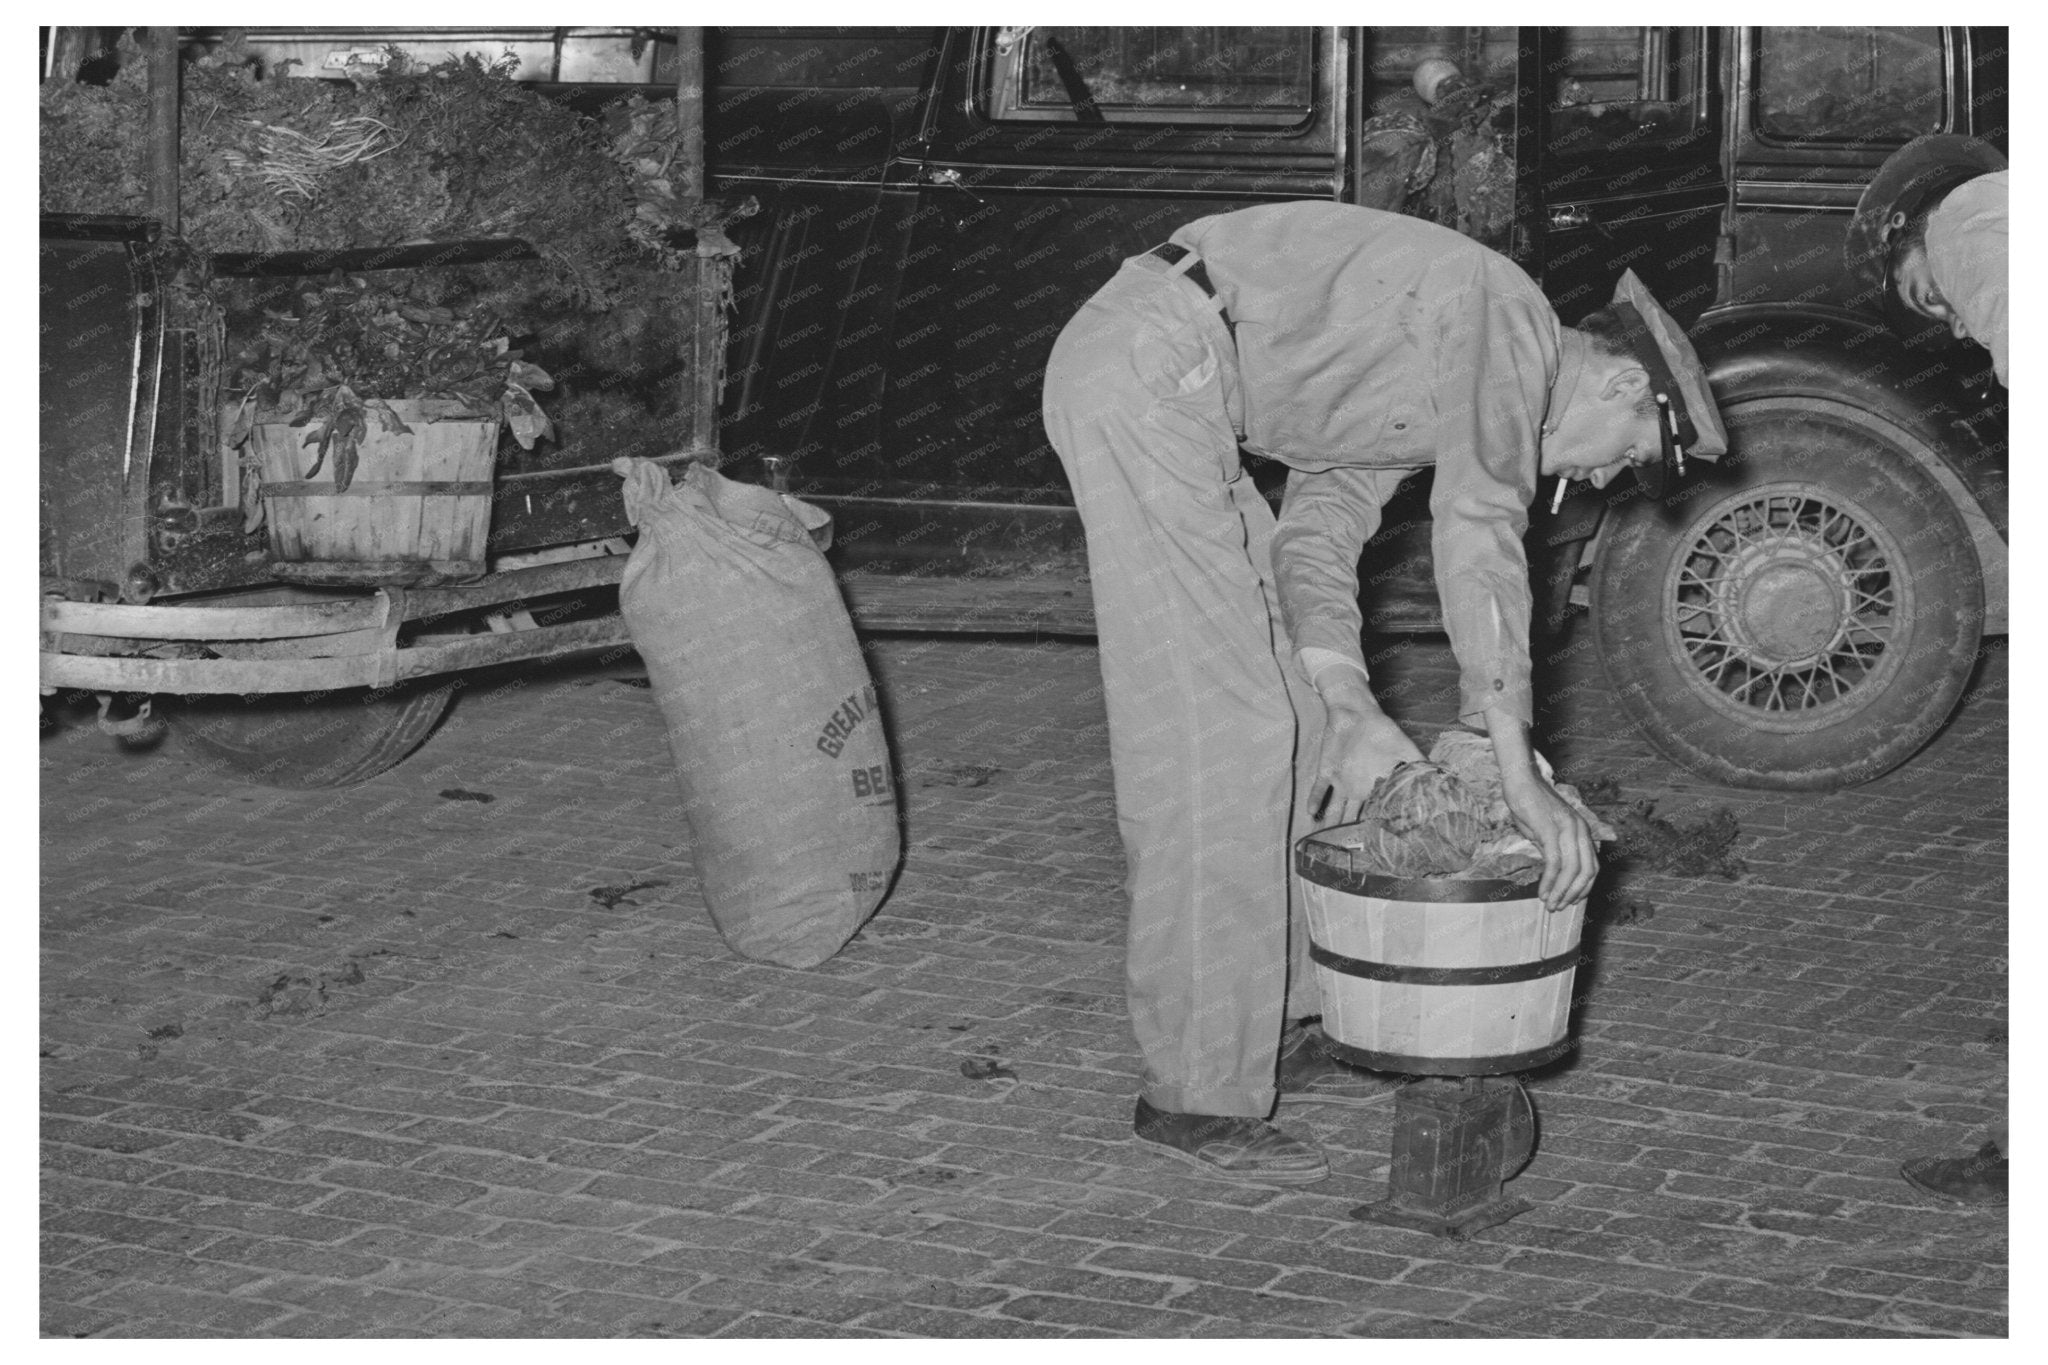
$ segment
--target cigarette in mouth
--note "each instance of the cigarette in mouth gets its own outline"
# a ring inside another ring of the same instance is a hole
[[[1560,508],[1563,499],[1566,493],[1568,481],[1564,476],[1559,476],[1557,482],[1550,510],[1552,515],[1556,515]]]

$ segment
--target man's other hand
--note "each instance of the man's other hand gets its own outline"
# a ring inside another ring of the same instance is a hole
[[[1364,804],[1377,782],[1403,761],[1423,761],[1422,751],[1367,695],[1362,705],[1355,700],[1329,705],[1310,795],[1310,810],[1319,828],[1352,823],[1361,818]]]
[[[1588,896],[1599,868],[1593,832],[1584,818],[1546,782],[1532,772],[1504,784],[1503,793],[1517,828],[1541,849],[1544,864],[1537,892],[1548,910],[1560,910]]]

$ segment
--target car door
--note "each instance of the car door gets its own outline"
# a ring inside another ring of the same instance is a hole
[[[1719,30],[1700,27],[1585,26],[1537,28],[1523,48],[1519,84],[1533,132],[1534,154],[1524,169],[1535,247],[1530,264],[1566,324],[1607,303],[1620,272],[1632,268],[1681,323],[1689,324],[1717,299],[1717,261],[1728,192],[1719,119]]]
[[[742,252],[735,274],[720,444],[741,478],[793,478],[801,486],[865,487],[886,473],[891,449],[883,410],[899,326],[904,259],[924,196],[917,170],[933,70],[944,36],[939,29],[733,27],[711,30],[707,44],[706,151],[712,190],[728,201],[756,200],[759,211],[734,223],[729,233]]]
[[[1341,78],[1348,48],[1337,30],[1263,26],[1138,27],[1039,27],[958,31],[947,55],[937,119],[924,161],[926,211],[915,225],[903,293],[921,313],[901,318],[899,337],[918,337],[918,352],[896,357],[903,469],[911,477],[974,490],[977,497],[1066,499],[1064,480],[1042,428],[1040,378],[1057,333],[1124,260],[1164,241],[1184,222],[1274,199],[1339,198]]]

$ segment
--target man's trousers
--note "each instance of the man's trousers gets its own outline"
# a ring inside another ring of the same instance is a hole
[[[1323,719],[1320,700],[1298,674],[1278,607],[1270,558],[1275,515],[1241,464],[1231,411],[1238,381],[1232,337],[1202,291],[1154,256],[1132,259],[1071,321],[1053,349],[1045,380],[1045,423],[1075,496],[1086,535],[1119,821],[1129,869],[1128,1004],[1145,1067],[1142,1095],[1158,1109],[1177,1112],[1265,1118],[1275,1102],[1275,1063],[1283,1019],[1318,1014],[1320,1005],[1289,869],[1292,840],[1312,827],[1303,806]]]

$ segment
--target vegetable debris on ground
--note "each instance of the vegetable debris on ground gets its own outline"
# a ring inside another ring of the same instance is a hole
[[[1626,799],[1615,780],[1599,775],[1580,784],[1580,791],[1591,808],[1615,830],[1615,842],[1602,850],[1602,863],[1618,869],[1690,877],[1713,876],[1733,881],[1747,871],[1745,862],[1730,851],[1740,831],[1734,813],[1726,806],[1716,806],[1697,819],[1675,821],[1655,814],[1656,801]]]

